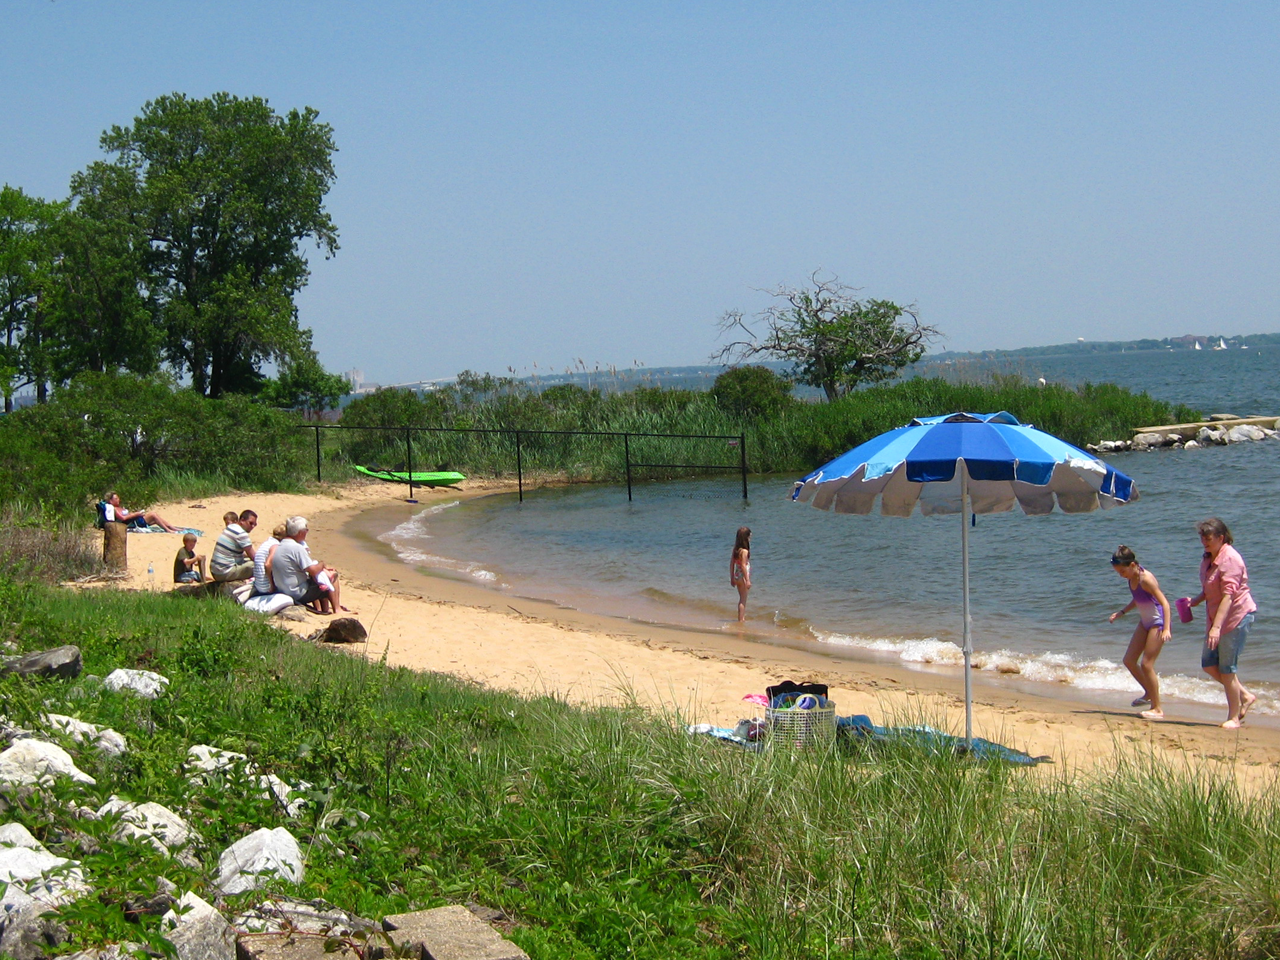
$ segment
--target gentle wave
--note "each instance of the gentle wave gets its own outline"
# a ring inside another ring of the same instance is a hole
[[[1142,690],[1123,665],[1105,658],[1087,659],[1063,653],[1026,654],[1005,650],[991,652],[975,650],[972,661],[974,669],[1019,677],[1036,682],[1053,683],[1099,692],[1114,691],[1129,696],[1138,695]],[[895,654],[904,662],[963,667],[962,648],[952,642],[929,638],[872,638],[824,632],[811,628],[812,633],[819,642],[855,647],[879,653]],[[1226,705],[1222,687],[1214,681],[1177,674],[1160,674],[1161,693],[1164,698],[1215,705]],[[1260,714],[1280,715],[1280,696],[1266,689],[1270,684],[1250,686],[1259,695],[1253,711]]]
[[[418,564],[463,574],[480,582],[491,584],[498,582],[497,574],[474,562],[462,561],[432,553],[423,549],[420,541],[433,539],[427,528],[428,521],[443,512],[459,505],[459,500],[428,507],[377,538],[392,547],[405,563]]]

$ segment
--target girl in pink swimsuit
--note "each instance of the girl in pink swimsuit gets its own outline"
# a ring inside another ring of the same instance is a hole
[[[1128,581],[1132,599],[1123,609],[1111,615],[1109,622],[1113,622],[1133,609],[1139,610],[1140,620],[1134,630],[1123,660],[1126,667],[1143,688],[1143,695],[1133,701],[1133,706],[1149,706],[1140,714],[1144,719],[1159,720],[1164,718],[1159,693],[1159,681],[1153,665],[1163,646],[1170,638],[1171,612],[1169,602],[1161,590],[1154,575],[1138,564],[1134,550],[1122,544],[1117,548],[1110,561],[1117,574]]]
[[[737,532],[730,565],[730,583],[737,588],[739,596],[738,608],[738,622],[745,622],[745,607],[748,593],[751,587],[750,568],[750,538],[751,532],[748,527],[741,527]]]

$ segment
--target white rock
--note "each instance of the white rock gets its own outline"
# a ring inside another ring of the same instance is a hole
[[[160,919],[166,938],[174,947],[179,960],[236,960],[236,932],[215,908],[193,893],[188,891],[178,902],[177,908],[169,911]]]
[[[78,863],[52,854],[37,843],[35,848],[28,846],[0,846],[0,881],[8,885],[4,901],[9,902],[9,895],[16,890],[47,906],[55,906],[75,900],[89,889]]]
[[[169,679],[151,671],[120,668],[115,670],[104,679],[104,687],[113,692],[130,691],[146,699],[157,699],[169,683]]]
[[[300,815],[307,802],[307,797],[292,795],[311,787],[309,783],[303,782],[295,788],[272,773],[257,777],[257,783],[262,789],[262,796],[273,798],[290,818],[294,818]]]
[[[99,752],[109,756],[119,756],[128,751],[127,743],[124,737],[116,731],[67,716],[56,714],[46,714],[43,719],[48,726],[62,732],[78,743],[92,742]]]
[[[1164,445],[1167,439],[1165,434],[1153,432],[1138,433],[1133,439],[1134,446],[1153,447],[1159,447]]]
[[[1197,434],[1196,439],[1201,445],[1220,444],[1225,443],[1226,430],[1218,428],[1201,427]]]
[[[254,769],[244,754],[229,751],[203,744],[189,747],[185,767],[194,773],[199,774],[221,771],[238,765],[250,772]]]
[[[42,851],[46,849],[30,833],[23,825],[16,823],[7,823],[0,827],[0,846],[22,847]]]
[[[136,840],[147,842],[162,853],[176,852],[189,844],[195,837],[193,829],[183,818],[160,804],[149,802],[138,804],[113,796],[97,811],[98,817],[119,816],[120,820],[112,836],[121,841]]]
[[[1260,427],[1249,424],[1243,424],[1231,428],[1226,435],[1226,442],[1231,443],[1262,440],[1267,436]]]
[[[1184,449],[1196,449],[1202,446],[1200,443],[1193,439],[1185,442]]]
[[[97,784],[94,779],[77,768],[69,754],[57,745],[31,739],[20,739],[0,754],[0,782],[24,785],[51,782],[59,776],[66,776],[74,781],[92,785]]]
[[[295,883],[301,882],[304,870],[301,852],[295,839],[284,827],[272,829],[262,828],[236,842],[220,856],[217,886],[219,892],[228,896],[255,889],[261,885],[280,879]]]
[[[275,800],[290,817],[297,817],[306,803],[306,798],[290,796],[308,788],[311,784],[304,783],[297,787],[292,786],[274,774],[257,774],[257,767],[242,754],[205,745],[195,745],[188,749],[187,769],[192,772],[191,779],[200,780],[208,773],[242,770],[248,779],[259,788],[261,797]]]

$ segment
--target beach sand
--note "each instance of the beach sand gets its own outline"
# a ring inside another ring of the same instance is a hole
[[[154,508],[171,523],[204,530],[197,552],[210,554],[226,510],[254,509],[260,516],[255,543],[291,514],[309,517],[311,554],[340,570],[343,602],[369,631],[369,641],[347,651],[409,668],[449,674],[490,687],[586,704],[635,702],[686,721],[730,725],[756,711],[741,698],[785,678],[826,682],[840,714],[868,714],[876,724],[924,723],[956,733],[964,732],[963,679],[958,671],[927,672],[892,663],[853,661],[810,650],[765,644],[737,636],[603,617],[446,578],[402,563],[375,535],[424,507],[507,488],[470,481],[459,490],[419,490],[417,507],[404,503],[406,487],[379,483],[353,484],[313,494],[246,494],[161,504]],[[1190,761],[1233,773],[1250,789],[1269,788],[1280,769],[1280,727],[1253,720],[1240,731],[1224,731],[1202,711],[1166,707],[1167,720],[1153,723],[1138,718],[1119,693],[1114,704],[1082,701],[987,683],[979,675],[974,682],[974,734],[1055,761],[1036,769],[1053,772],[1105,774],[1121,752],[1147,752],[1180,765]],[[168,589],[180,535],[130,533],[127,588],[148,589],[147,564],[156,566],[156,589]],[[315,631],[328,618],[308,614],[306,622],[276,621],[303,637]]]

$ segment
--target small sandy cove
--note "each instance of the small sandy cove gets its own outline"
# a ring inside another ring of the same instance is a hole
[[[741,698],[785,678],[827,682],[840,714],[867,713],[877,723],[924,722],[959,733],[963,728],[962,678],[954,671],[936,673],[826,656],[817,646],[811,651],[754,642],[740,637],[633,622],[594,615],[429,574],[404,564],[375,535],[426,506],[507,489],[470,481],[459,490],[418,490],[419,506],[405,504],[406,487],[375,482],[357,483],[313,494],[246,494],[154,505],[169,523],[204,530],[196,551],[210,555],[225,511],[252,508],[260,517],[255,543],[291,514],[309,518],[311,554],[340,570],[344,603],[369,631],[369,641],[351,651],[412,669],[446,673],[491,687],[591,704],[633,700],[689,721],[730,725],[756,711]],[[1280,726],[1258,717],[1240,731],[1222,731],[1203,709],[1181,713],[1176,703],[1161,723],[1142,721],[1117,693],[1113,704],[1079,702],[991,685],[975,681],[975,734],[1055,760],[1039,770],[1106,772],[1118,751],[1149,750],[1178,764],[1203,761],[1218,769],[1231,769],[1251,790],[1271,787],[1280,769]],[[148,589],[147,564],[155,565],[157,589],[168,589],[179,534],[129,534],[129,579],[119,582],[124,589]],[[309,614],[306,622],[278,622],[301,636],[312,632],[327,619]]]

